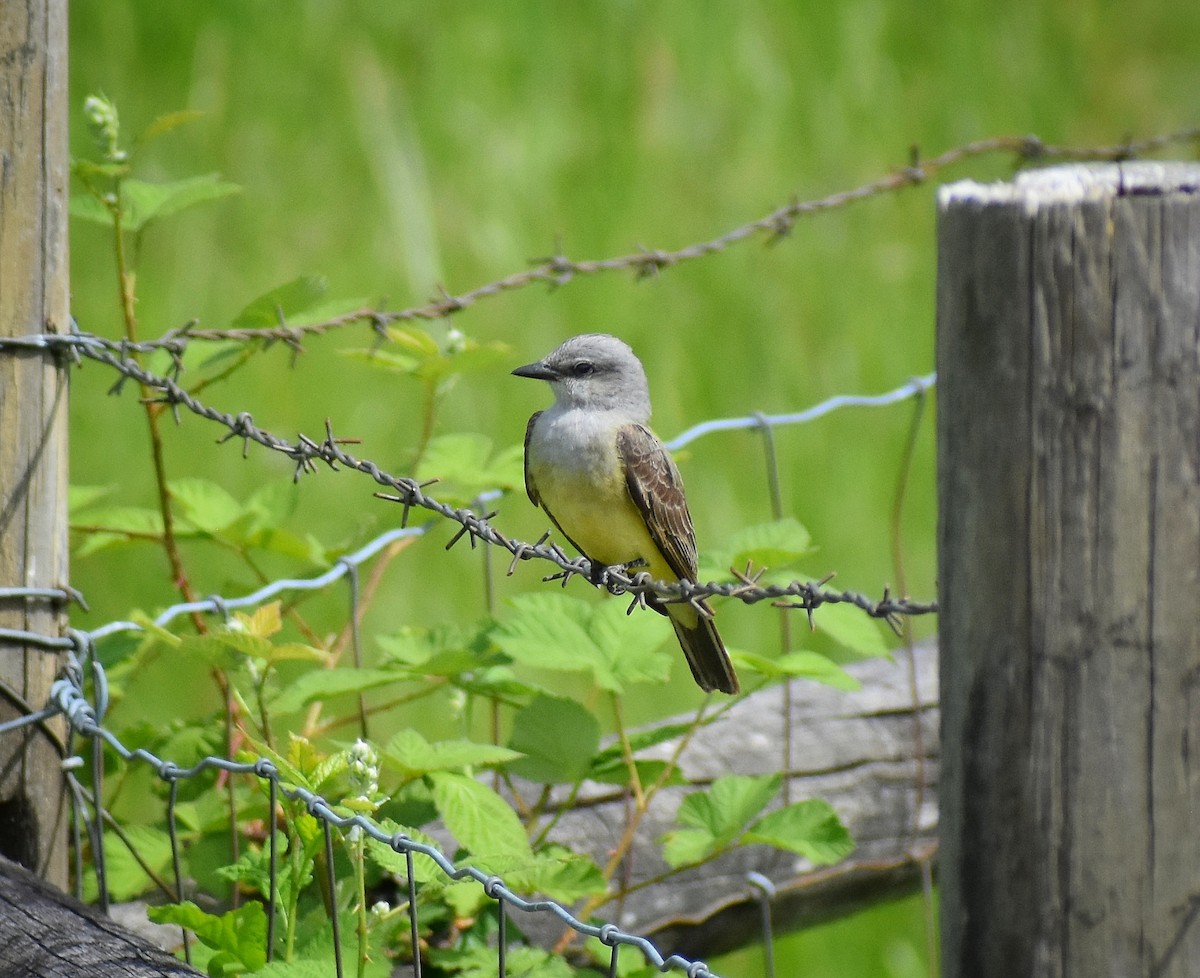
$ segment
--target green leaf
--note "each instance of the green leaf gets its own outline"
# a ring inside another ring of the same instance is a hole
[[[72,194],[69,202],[68,213],[72,217],[111,228],[114,222],[112,210],[90,192]]]
[[[630,748],[635,755],[642,750],[683,736],[693,729],[694,723],[690,721],[678,723],[667,723],[645,730],[635,731],[629,735]],[[606,768],[613,763],[623,764],[623,750],[620,742],[614,742],[594,757],[593,772]]]
[[[525,894],[541,894],[564,903],[570,903],[587,896],[605,891],[607,885],[602,873],[590,857],[576,853],[560,846],[552,846],[529,857],[508,855],[495,856],[476,861],[485,871],[501,876],[513,891]]]
[[[205,533],[216,534],[225,529],[244,515],[245,511],[241,503],[221,486],[208,480],[197,478],[183,478],[170,481],[169,487],[172,498],[178,503],[181,514],[194,526]]]
[[[405,678],[392,670],[363,668],[314,669],[294,679],[270,703],[271,711],[282,715],[296,712],[313,702],[327,700],[335,696],[359,692],[399,682]]]
[[[121,506],[89,510],[83,523],[98,530],[88,532],[82,543],[76,550],[77,557],[87,556],[114,544],[123,544],[148,538],[161,538],[163,531],[162,517],[158,510],[142,507]]]
[[[178,110],[161,115],[154,119],[148,127],[139,134],[135,141],[135,145],[143,145],[184,125],[203,117],[206,113],[201,110]]]
[[[250,901],[237,908],[218,916],[206,913],[193,903],[189,902],[148,908],[148,916],[152,921],[162,924],[175,924],[189,929],[207,946],[228,955],[231,964],[243,971],[254,971],[266,964],[267,917],[261,903]]]
[[[744,670],[751,670],[770,679],[789,677],[809,679],[845,691],[855,691],[862,685],[840,666],[819,653],[805,650],[794,651],[773,659],[761,655],[731,650],[730,655],[740,675]]]
[[[715,780],[707,791],[697,791],[687,796],[680,805],[676,818],[680,828],[668,833],[664,847],[664,858],[672,868],[695,862],[732,845],[745,828],[777,794],[783,779],[778,775],[751,776],[729,775]]]
[[[742,839],[747,843],[762,843],[802,855],[815,864],[822,865],[835,863],[849,854],[855,848],[851,837],[834,810],[827,802],[818,798],[791,804],[768,814],[755,823]]]
[[[465,942],[452,949],[431,949],[431,961],[436,967],[438,974],[451,974],[457,978],[495,978],[497,972],[496,949],[485,944]],[[506,974],[514,978],[572,978],[583,973],[574,969],[563,956],[554,954],[541,948],[515,945],[506,954]]]
[[[309,309],[323,300],[327,292],[327,281],[321,276],[310,275],[298,277],[259,296],[246,306],[233,320],[230,325],[235,329],[253,329],[272,328],[281,325],[280,316],[284,321]]]
[[[672,658],[658,650],[669,635],[669,626],[658,617],[650,614],[626,615],[624,602],[610,601],[592,603],[558,593],[519,595],[510,602],[513,613],[493,629],[492,639],[511,658],[523,664],[551,670],[588,672],[595,683],[605,690],[621,692],[629,685],[644,682],[665,682],[669,675]]]
[[[821,605],[813,614],[813,622],[817,632],[826,634],[841,647],[859,657],[888,657],[889,651],[878,622],[854,605],[847,603]]]
[[[637,772],[638,782],[642,785],[662,783],[667,786],[684,785],[688,783],[677,764],[670,766],[670,773],[664,778],[669,766],[667,761],[634,759],[634,767]],[[601,766],[595,766],[588,773],[587,778],[602,783],[625,787],[632,783],[632,777],[628,766],[622,758],[618,757]]]
[[[366,836],[367,855],[374,864],[386,872],[402,877],[407,875],[407,860],[405,855],[371,836]],[[420,884],[445,881],[446,875],[437,864],[429,856],[415,852],[413,858],[413,877]],[[384,818],[379,820],[380,827],[392,836],[401,831],[414,841],[436,847],[435,839],[418,830],[403,826],[393,820]]]
[[[523,446],[518,444],[494,453],[491,439],[482,434],[466,432],[439,436],[430,440],[416,476],[421,481],[438,479],[438,495],[468,502],[484,491],[499,488],[510,489],[523,484]]]
[[[104,838],[106,880],[110,896],[119,901],[127,901],[147,891],[154,883],[129,849],[130,844],[145,863],[158,873],[165,871],[171,864],[171,842],[167,832],[147,825],[125,825],[125,832],[129,845],[110,832]],[[95,874],[90,874],[85,885],[85,898],[92,902],[98,898],[98,891]]]
[[[438,771],[458,771],[470,767],[500,765],[516,760],[522,756],[518,751],[495,745],[478,743],[467,740],[449,740],[431,743],[415,730],[405,729],[393,736],[384,749],[381,759],[386,767],[397,771],[407,779]]]
[[[600,725],[596,718],[576,701],[543,695],[538,695],[516,715],[508,747],[527,756],[509,766],[512,773],[536,782],[573,784],[583,779],[588,773],[600,740]]]
[[[68,491],[68,507],[73,519],[79,513],[100,499],[114,492],[114,486],[90,486],[70,485]]]
[[[701,576],[725,577],[731,567],[742,571],[749,562],[758,569],[767,568],[775,570],[792,566],[814,550],[809,532],[796,519],[788,517],[777,521],[748,526],[737,531],[718,549],[703,554],[703,569]]]
[[[526,856],[530,855],[529,843],[518,817],[508,803],[489,787],[467,776],[445,772],[439,772],[429,775],[435,803],[446,826],[462,846],[476,856],[516,854]]]
[[[351,359],[365,362],[373,366],[393,372],[407,375],[415,372],[420,363],[418,359],[408,354],[385,349],[365,349],[356,349],[340,350],[339,355]]]
[[[151,223],[196,205],[238,193],[242,189],[236,184],[221,180],[219,174],[213,173],[162,183],[152,183],[130,178],[121,182],[121,193],[123,208],[123,223],[126,230],[134,232],[141,231]]]
[[[742,567],[751,560],[755,566],[777,568],[791,566],[813,550],[809,531],[795,519],[789,517],[777,521],[745,527],[734,534],[727,544],[732,553],[732,566]]]

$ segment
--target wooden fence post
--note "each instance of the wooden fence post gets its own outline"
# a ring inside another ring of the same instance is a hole
[[[1151,976],[1190,978],[1200,974],[1200,165],[1131,163],[1061,167],[1022,174],[1011,185],[948,185],[939,198],[937,313],[940,621],[942,710],[941,861],[942,952],[945,978]]]
[[[0,2],[0,336],[22,336],[45,331],[66,331],[69,325],[66,208],[68,178],[66,0]],[[40,349],[0,352],[0,587],[60,587],[67,582],[66,468],[67,376],[61,357]],[[60,721],[0,736],[0,853],[33,869],[62,888],[67,884],[66,808],[60,757],[52,737],[62,740],[66,728]],[[0,721],[44,706],[61,658],[52,652],[0,641]],[[42,599],[0,599],[0,627],[59,636],[64,621],[62,605]]]

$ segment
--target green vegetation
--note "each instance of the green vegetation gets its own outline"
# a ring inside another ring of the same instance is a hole
[[[584,260],[709,240],[788,201],[853,188],[923,155],[986,136],[1033,132],[1050,143],[1108,144],[1192,125],[1200,79],[1200,7],[1088,2],[1062,6],[839,3],[639,5],[349,4],[147,3],[72,4],[73,311],[83,331],[151,339],[195,319],[208,328],[315,322],[354,308],[400,309],[497,280],[555,252]],[[467,775],[483,769],[569,786],[588,776],[637,785],[641,801],[678,773],[635,756],[645,742],[605,752],[599,737],[697,706],[698,696],[660,623],[572,582],[565,595],[540,583],[544,564],[524,562],[510,578],[442,527],[388,552],[363,607],[367,670],[351,673],[345,595],[336,591],[213,626],[102,644],[115,687],[111,723],[181,762],[223,749],[220,717],[231,708],[244,732],[241,749],[273,752],[286,778],[407,826],[439,813],[465,850],[562,899],[601,899],[613,872],[556,852],[506,807],[485,824],[457,815],[491,808],[499,797]],[[643,278],[611,272],[486,298],[446,321],[390,324],[383,337],[367,323],[305,339],[302,347],[219,344],[189,349],[181,382],[204,400],[282,435],[355,437],[354,453],[396,474],[441,479],[433,494],[464,505],[484,487],[505,489],[494,523],[515,539],[536,540],[546,525],[520,491],[519,447],[527,416],[546,396],[507,375],[576,331],[612,331],[631,343],[649,370],[657,431],[666,438],[707,418],[797,410],[833,394],[883,392],[933,368],[933,189],[924,186],[803,219],[773,248],[754,241]],[[225,442],[207,421],[138,403],[135,384],[109,399],[112,373],[90,362],[72,378],[73,582],[91,602],[82,628],[178,601],[183,580],[194,594],[241,594],[276,576],[313,574],[401,517],[364,476],[322,470],[295,483],[286,458]],[[932,409],[919,420],[900,522],[892,518],[914,407],[841,411],[812,425],[776,430],[782,513],[773,512],[760,434],[735,431],[705,436],[680,454],[707,572],[755,556],[784,579],[839,573],[834,584],[879,595],[887,582],[926,598],[936,590]],[[815,801],[761,814],[775,796],[769,779],[732,778],[688,799],[665,850],[674,867],[752,840],[831,860],[847,850],[835,819]],[[778,611],[721,602],[720,626],[752,686],[790,673],[844,686],[840,662],[883,650],[886,631],[858,615],[819,611],[815,636],[794,617],[795,654],[780,659]],[[210,886],[260,887],[265,795],[247,785],[238,802],[249,849],[230,867],[221,797],[199,785],[184,794],[189,872]],[[329,946],[319,880],[328,869],[311,817],[290,809],[283,945],[299,959]],[[401,916],[372,915],[361,896],[393,856],[348,836],[339,852],[344,941],[372,950],[407,940]],[[206,936],[214,975],[255,967],[264,929],[252,903],[224,918],[186,906],[168,912]],[[159,872],[170,866],[151,779],[141,771],[120,778],[111,801]],[[917,913],[908,944],[854,959],[854,972],[909,976],[923,965],[925,941]],[[430,922],[448,927],[478,911],[480,893],[429,882]],[[436,963],[447,973],[471,974],[491,920],[485,917]],[[961,165],[954,175],[1001,179],[1014,161],[1000,154]],[[370,713],[374,761],[353,744],[360,706]],[[113,852],[125,894],[145,885],[141,868]],[[809,970],[789,962],[781,974],[841,974],[833,953]],[[860,948],[888,929],[874,918],[853,941]],[[172,365],[159,353],[144,361],[160,373]],[[567,638],[587,655],[565,659]]]

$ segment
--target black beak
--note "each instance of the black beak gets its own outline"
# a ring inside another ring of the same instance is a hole
[[[548,381],[556,380],[559,376],[557,372],[544,364],[545,363],[540,361],[516,368],[511,372],[515,376]]]

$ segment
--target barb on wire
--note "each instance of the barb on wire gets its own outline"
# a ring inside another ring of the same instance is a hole
[[[342,815],[325,798],[305,788],[285,783],[275,765],[264,757],[245,763],[210,755],[188,768],[182,767],[143,748],[131,748],[102,724],[101,715],[89,702],[80,683],[81,670],[76,662],[64,678],[56,681],[51,690],[51,704],[65,716],[73,731],[98,743],[103,742],[125,761],[146,763],[169,785],[197,776],[210,769],[253,776],[268,783],[271,791],[303,804],[307,812],[320,821],[325,832],[328,866],[334,866],[330,855],[332,830],[356,829],[406,856],[409,868],[410,914],[415,914],[416,901],[411,889],[413,882],[411,859],[414,854],[426,855],[452,880],[471,879],[483,887],[487,895],[504,905],[530,914],[550,914],[581,936],[599,938],[607,947],[630,946],[638,948],[650,964],[661,970],[681,969],[691,978],[719,978],[703,963],[675,954],[665,957],[649,939],[628,933],[611,924],[597,926],[578,919],[565,906],[553,900],[527,900],[508,887],[502,878],[471,865],[459,866],[435,846],[412,839],[402,832],[390,833],[364,814]],[[102,901],[107,889],[103,881],[103,867],[96,865],[101,878],[100,892]],[[414,920],[414,954],[420,951]],[[79,632],[74,640],[86,643],[87,637]],[[94,798],[98,800],[100,785],[96,784]],[[101,757],[101,750],[95,750],[94,759]],[[101,669],[93,660],[93,670]]]
[[[783,606],[811,611],[823,604],[848,603],[895,626],[895,616],[934,613],[937,604],[885,596],[878,601],[853,591],[842,592],[825,589],[820,582],[793,581],[789,584],[760,586],[746,581],[705,583],[652,581],[644,573],[631,577],[622,570],[608,567],[600,578],[586,557],[569,558],[553,543],[531,544],[511,539],[489,523],[495,512],[480,515],[470,509],[452,506],[424,493],[427,483],[386,473],[375,462],[350,455],[342,446],[346,440],[335,437],[327,421],[325,438],[319,442],[302,434],[292,443],[258,427],[248,414],[231,415],[200,402],[171,378],[153,374],[137,363],[89,345],[79,348],[84,356],[110,365],[126,377],[137,380],[143,387],[161,392],[161,399],[226,427],[230,433],[219,440],[223,442],[234,435],[282,454],[294,461],[296,480],[305,472],[315,472],[319,461],[336,471],[339,467],[361,472],[397,494],[384,497],[403,505],[405,518],[410,508],[422,508],[461,525],[454,541],[466,535],[473,545],[479,541],[506,549],[516,560],[545,559],[557,565],[567,581],[572,574],[603,583],[614,593],[653,594],[668,601],[695,603],[707,597],[730,597],[748,603],[786,598],[795,599]],[[911,392],[918,389],[916,382],[905,387]],[[758,427],[763,422],[756,416],[751,422]]]

